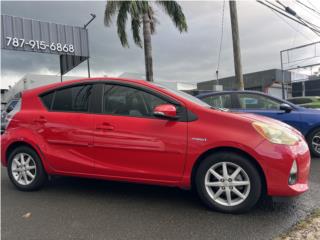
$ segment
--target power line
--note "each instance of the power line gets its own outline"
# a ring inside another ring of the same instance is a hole
[[[224,26],[224,20],[225,4],[225,0],[223,2],[222,12],[221,23],[221,28],[220,43],[218,55],[217,66],[216,73],[217,81],[219,81],[219,73],[220,63],[222,47],[223,40]]]
[[[313,8],[318,10],[318,8],[313,5],[309,0],[307,0],[308,2]]]
[[[313,30],[316,30],[318,33],[320,29],[320,27],[306,20],[301,17],[292,9],[288,6],[285,5],[280,2],[280,0],[276,0],[277,3],[284,7],[285,12],[286,12],[300,20],[302,22],[306,24],[307,25],[311,25],[312,27],[313,28],[317,28]],[[311,27],[309,26],[308,26],[309,28]]]
[[[313,12],[320,16],[320,12],[316,11],[315,9],[310,7],[298,0],[296,0],[296,2],[308,9]]]
[[[288,18],[308,28],[313,31],[314,31],[318,32],[316,34],[318,35],[319,32],[320,35],[320,31],[308,25],[307,24],[296,19],[287,14],[286,13],[286,12],[278,10],[267,4],[266,4],[263,2],[259,0],[255,0],[259,3],[269,8],[274,11],[275,11]]]
[[[312,31],[317,35],[320,37],[320,32],[309,27],[311,30]],[[301,22],[306,23],[306,21],[300,18],[299,17],[300,21],[303,21]]]
[[[312,41],[312,39],[310,38],[302,32],[300,31],[296,28],[283,18],[276,12],[272,10],[275,15],[277,16],[290,27],[295,31],[298,33],[299,33],[305,37],[307,39]]]

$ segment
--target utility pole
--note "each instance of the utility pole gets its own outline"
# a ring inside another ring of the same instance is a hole
[[[238,23],[237,14],[236,1],[234,0],[229,0],[230,13],[231,23],[232,32],[233,46],[234,63],[235,73],[237,84],[237,89],[240,90],[244,90],[244,84],[242,72],[241,56],[240,45],[239,34]]]
[[[87,44],[88,51],[87,66],[88,74],[88,78],[92,77],[91,76],[90,71],[90,64],[89,60],[90,56],[89,45],[89,37],[88,30],[87,28],[90,23],[96,18],[96,15],[92,13],[90,13],[91,17],[91,19],[84,25],[84,29],[86,29],[87,35],[87,40],[88,46]]]

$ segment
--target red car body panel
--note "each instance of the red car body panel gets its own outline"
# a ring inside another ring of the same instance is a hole
[[[12,119],[6,131],[1,137],[1,161],[3,165],[7,165],[7,154],[8,148],[17,142],[23,142],[32,146],[37,152],[41,158],[48,174],[55,174],[77,176],[173,186],[190,189],[193,170],[197,164],[208,152],[221,150],[230,151],[237,151],[249,156],[260,169],[265,180],[268,194],[274,196],[293,196],[305,192],[308,188],[308,178],[310,163],[310,155],[307,145],[302,137],[299,142],[292,146],[273,144],[263,138],[252,126],[252,121],[276,122],[267,118],[248,114],[239,114],[214,110],[205,108],[162,88],[141,80],[114,79],[98,78],[77,80],[54,84],[26,91],[22,95],[22,103],[21,110]],[[95,81],[111,81],[109,80],[128,83],[146,87],[172,98],[197,116],[197,121],[178,121],[163,119],[88,113],[52,112],[47,110],[38,96],[42,93],[49,90],[76,83]],[[293,185],[288,185],[288,180],[290,169],[295,159],[298,166],[298,182]]]

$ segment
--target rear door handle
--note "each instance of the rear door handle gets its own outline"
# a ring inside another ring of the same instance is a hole
[[[114,129],[114,128],[111,124],[107,123],[103,123],[95,129],[98,129],[96,130],[109,131],[113,131]]]
[[[48,121],[44,118],[46,117],[41,116],[37,119],[33,121],[36,123],[40,123],[43,124],[47,122]]]

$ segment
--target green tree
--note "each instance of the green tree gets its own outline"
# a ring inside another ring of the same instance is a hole
[[[129,47],[126,30],[126,26],[128,18],[130,15],[132,33],[135,44],[140,47],[144,47],[145,62],[146,76],[146,80],[152,82],[153,78],[152,48],[151,35],[155,33],[155,29],[157,21],[153,7],[157,5],[164,10],[167,15],[169,16],[176,27],[181,33],[187,31],[187,25],[185,16],[180,5],[175,1],[138,1],[134,0],[130,1],[117,1],[109,0],[106,5],[104,19],[105,26],[111,26],[113,16],[117,14],[117,32],[123,47]],[[141,29],[141,24],[143,29],[143,46],[140,31]]]

